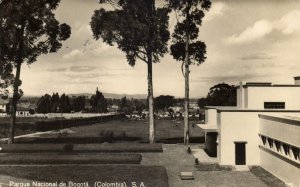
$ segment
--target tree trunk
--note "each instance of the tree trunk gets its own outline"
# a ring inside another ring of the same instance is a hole
[[[16,119],[17,103],[19,95],[19,91],[20,79],[21,63],[17,63],[16,70],[16,75],[14,83],[13,93],[12,104],[11,102],[10,113],[10,118],[9,135],[8,144],[13,144],[14,142],[14,137],[15,127]]]
[[[189,38],[188,33],[186,37],[185,54],[185,90],[185,94],[184,111],[184,144],[189,144],[189,108],[189,51],[188,53],[189,47]]]
[[[21,85],[20,76],[21,69],[21,65],[23,62],[23,50],[24,42],[23,44],[24,38],[23,34],[24,36],[25,21],[23,21],[20,29],[17,33],[16,39],[18,43],[18,47],[16,63],[16,73],[13,88],[13,96],[11,105],[10,110],[10,122],[9,131],[8,144],[13,144],[14,142],[14,137],[16,118],[17,104],[19,97],[20,99],[19,92],[19,86]]]
[[[153,96],[153,90],[152,73],[152,55],[148,55],[148,64],[147,62],[148,68],[147,67],[148,75],[148,94],[149,112],[149,143],[151,144],[155,143],[155,130],[154,119]]]

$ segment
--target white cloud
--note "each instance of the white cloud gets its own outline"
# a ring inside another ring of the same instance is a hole
[[[279,21],[275,23],[276,28],[280,30],[285,34],[293,34],[295,32],[300,31],[300,11],[298,10],[294,10],[283,16]]]
[[[232,43],[249,43],[261,38],[262,38],[273,31],[273,26],[271,22],[267,20],[259,20],[261,21],[257,21],[253,26],[249,27],[245,30],[239,34],[235,34],[228,38],[227,37],[227,42]]]
[[[63,58],[68,59],[75,58],[83,55],[83,51],[78,49],[75,49],[70,52],[64,55]]]
[[[228,7],[227,6],[224,2],[214,2],[216,3],[212,3],[212,5],[210,9],[206,14],[203,20],[204,21],[210,21],[216,18],[217,17],[221,16],[225,13],[223,12],[226,11]]]
[[[296,33],[294,32],[300,31],[300,11],[298,10],[294,10],[281,17],[280,19],[271,21],[269,20],[263,19],[256,22],[255,22],[253,26],[247,28],[239,34],[235,34],[227,38],[226,41],[228,43],[237,44],[246,43],[250,43],[258,40],[263,38],[274,31],[278,31],[281,33],[286,35]]]

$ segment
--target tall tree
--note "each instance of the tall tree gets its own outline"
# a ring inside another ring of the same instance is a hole
[[[85,97],[83,96],[77,96],[79,97],[75,97],[72,102],[72,110],[76,111],[74,112],[79,112],[84,110],[85,106]]]
[[[51,99],[51,106],[50,104],[51,111],[52,113],[56,113],[59,112],[60,98],[58,93],[53,93]]]
[[[221,83],[216,85],[215,85],[212,87],[211,87],[207,96],[206,101],[207,105],[212,106],[236,106],[236,87],[233,85],[229,85],[225,83]]]
[[[155,140],[154,113],[153,110],[153,94],[152,71],[152,63],[159,62],[160,58],[168,51],[167,42],[169,40],[170,36],[168,28],[168,24],[169,16],[168,18],[169,8],[155,8],[155,0],[138,0],[140,1],[132,0],[100,0],[100,2],[109,2],[119,9],[111,11],[107,11],[104,9],[96,10],[91,20],[91,26],[95,40],[102,38],[104,42],[110,45],[117,44],[118,48],[125,53],[129,65],[134,66],[137,59],[144,61],[147,65],[148,92],[149,114],[149,142],[154,144]]]
[[[162,110],[167,111],[167,110],[169,107],[174,105],[175,103],[175,98],[174,96],[166,95],[161,95],[155,98],[155,108],[158,110]]]
[[[194,64],[198,65],[204,62],[206,58],[205,56],[206,52],[206,44],[198,39],[199,33],[199,27],[202,23],[202,19],[204,16],[204,10],[208,10],[210,8],[211,4],[210,0],[169,0],[169,5],[175,12],[179,14],[179,18],[173,34],[172,35],[172,44],[170,48],[172,56],[177,60],[182,62],[182,71],[184,75],[185,79],[185,87],[184,120],[184,143],[187,144],[189,143],[189,119],[188,115],[189,105],[189,75],[190,71],[189,69],[189,65]]]
[[[71,111],[71,106],[70,101],[68,96],[64,94],[62,94],[59,101],[59,111],[62,113],[70,113]]]
[[[37,113],[43,113],[45,114],[51,112],[51,96],[48,94],[46,94],[40,98],[37,103],[37,110],[36,108]]]
[[[107,112],[107,102],[104,96],[98,89],[97,87],[96,94],[91,96],[90,101],[90,103],[92,107],[93,112],[102,113]]]
[[[42,54],[46,54],[50,52],[57,52],[60,47],[62,46],[61,41],[66,40],[71,35],[71,28],[66,24],[60,24],[56,19],[53,11],[58,7],[60,0],[2,0],[0,4],[0,36],[1,40],[4,40],[0,50],[6,53],[2,53],[0,58],[4,59],[5,63],[11,63],[16,69],[13,86],[13,95],[11,109],[11,119],[9,131],[9,138],[8,143],[10,144],[14,142],[14,137],[17,102],[22,94],[19,88],[21,84],[20,76],[21,70],[21,65],[25,62],[28,64],[35,62],[38,56]]]

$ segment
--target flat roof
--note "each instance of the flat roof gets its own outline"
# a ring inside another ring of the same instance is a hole
[[[217,125],[215,124],[197,124],[197,126],[206,132],[217,132]]]
[[[238,107],[236,106],[206,106],[203,108],[208,109],[238,109]]]
[[[255,84],[243,85],[243,88],[254,87],[300,87],[300,85],[290,84],[267,84],[263,83],[261,84]],[[236,87],[239,88],[239,86]]]
[[[300,114],[298,115],[286,114],[288,115],[282,114],[271,114],[273,115],[269,114],[259,114],[259,118],[265,119],[273,121],[281,122],[284,123],[288,123],[288,124],[300,126]]]
[[[300,113],[300,110],[293,110],[277,109],[252,109],[242,108],[228,109],[216,108],[217,112],[272,112],[276,113],[277,112],[291,112]]]

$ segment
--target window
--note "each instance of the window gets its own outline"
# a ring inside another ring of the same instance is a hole
[[[299,157],[299,148],[295,147],[293,147],[291,148],[295,159],[297,160]]]
[[[275,143],[276,149],[279,153],[281,150],[281,142],[280,142],[276,140],[274,141]]]
[[[264,109],[285,109],[285,102],[264,102]]]
[[[264,146],[266,143],[266,137],[265,136],[261,136],[261,138]]]
[[[269,146],[269,148],[273,148],[273,139],[269,138],[267,138]]]
[[[290,146],[284,143],[282,144],[284,151],[285,155],[288,156],[289,156],[289,154]]]

